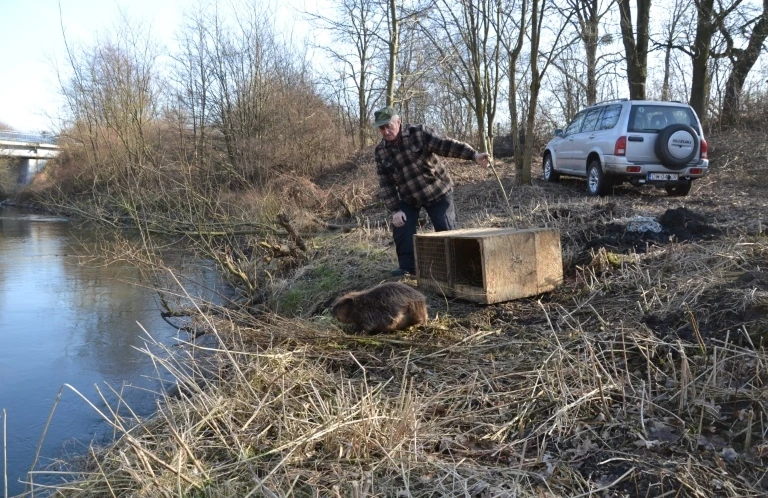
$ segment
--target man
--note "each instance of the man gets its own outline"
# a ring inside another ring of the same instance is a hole
[[[392,214],[393,235],[400,269],[392,271],[393,275],[415,274],[415,259],[413,241],[421,208],[425,208],[437,232],[456,229],[456,219],[453,198],[453,182],[440,156],[473,160],[480,165],[488,166],[490,158],[489,153],[479,153],[466,143],[447,138],[441,138],[431,129],[422,125],[402,125],[401,120],[394,109],[388,106],[375,112],[374,119],[382,139],[375,149],[375,156],[379,181],[379,195]]]

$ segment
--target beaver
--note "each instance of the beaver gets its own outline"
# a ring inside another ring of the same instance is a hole
[[[340,322],[355,325],[358,330],[368,333],[378,333],[404,329],[410,326],[426,323],[427,317],[426,299],[423,294],[409,286],[399,282],[387,282],[362,291],[350,292],[339,297],[332,306],[332,315]]]

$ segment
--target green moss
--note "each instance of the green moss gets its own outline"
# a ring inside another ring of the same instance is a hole
[[[617,269],[621,267],[624,257],[623,255],[611,252],[606,252],[606,257],[607,261],[612,267]]]
[[[308,318],[323,311],[337,296],[351,290],[363,289],[379,283],[388,278],[390,271],[394,266],[394,250],[367,241],[340,236],[314,239],[317,249],[312,261],[289,280],[288,284],[272,296],[272,310],[284,316]]]
[[[321,264],[304,274],[292,283],[287,291],[277,298],[277,313],[289,316],[303,316],[314,311],[320,301],[327,301],[328,297],[333,295],[344,285],[344,278],[339,268],[325,264]]]
[[[370,337],[360,336],[353,339],[358,345],[378,347],[382,346],[384,343],[380,340],[375,339]]]

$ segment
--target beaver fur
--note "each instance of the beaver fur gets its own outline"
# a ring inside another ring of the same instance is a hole
[[[411,326],[426,323],[427,316],[426,298],[422,293],[405,284],[398,282],[387,282],[362,291],[350,292],[339,297],[332,306],[332,314],[339,322],[355,325],[359,331],[372,334],[404,329]]]

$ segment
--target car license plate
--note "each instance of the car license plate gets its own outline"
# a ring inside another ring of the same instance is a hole
[[[674,173],[648,173],[648,181],[678,181],[678,174]]]

